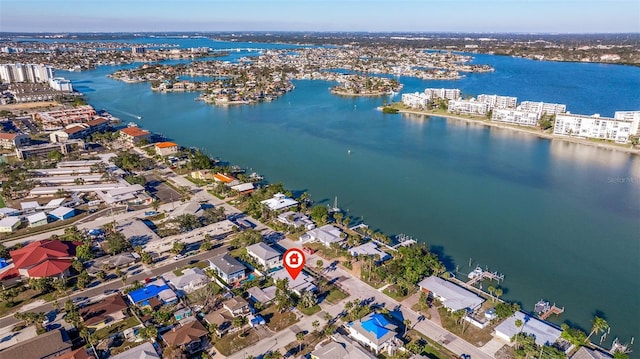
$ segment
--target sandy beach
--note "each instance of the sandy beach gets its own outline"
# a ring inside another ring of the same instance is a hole
[[[549,133],[544,133],[537,129],[514,125],[478,119],[473,119],[447,114],[436,113],[413,110],[399,109],[399,113],[404,114],[412,114],[426,116],[441,117],[469,122],[497,128],[507,129],[530,134],[542,138],[553,140],[576,143],[629,153],[631,154],[640,155],[640,149],[631,148],[630,145],[622,145],[610,143],[597,142],[586,139],[574,137],[557,136]],[[380,106],[378,109],[383,110]]]

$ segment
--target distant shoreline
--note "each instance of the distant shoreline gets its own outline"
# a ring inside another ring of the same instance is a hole
[[[448,119],[452,119],[465,121],[471,123],[481,124],[486,126],[512,130],[537,136],[538,137],[552,140],[556,140],[581,144],[593,146],[611,150],[615,150],[636,155],[640,155],[640,149],[634,149],[630,147],[624,147],[610,143],[596,142],[585,139],[575,137],[557,136],[547,133],[539,132],[541,131],[519,126],[506,124],[504,123],[467,118],[449,114],[444,114],[420,111],[414,110],[398,109],[398,113],[403,113],[435,117],[442,117]],[[382,106],[377,108],[382,111]]]

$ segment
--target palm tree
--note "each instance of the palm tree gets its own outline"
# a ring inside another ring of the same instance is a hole
[[[503,292],[502,288],[498,287],[495,290],[495,295],[499,300],[500,296],[504,293]]]
[[[588,342],[590,338],[593,334],[598,334],[599,332],[603,332],[607,330],[609,326],[605,319],[601,318],[602,317],[595,316],[592,322],[592,327],[591,331],[585,340],[585,342]]]
[[[315,331],[316,330],[317,332],[318,327],[319,329],[320,323],[318,320],[314,320],[312,323],[312,325]]]
[[[299,342],[298,355],[301,351],[301,345],[305,337],[305,336],[304,332],[301,331],[296,334],[296,340]]]
[[[518,336],[520,333],[522,329],[522,327],[524,323],[521,319],[516,319],[515,323],[516,328],[518,328],[518,332],[515,337],[516,339],[516,348],[517,346],[517,342]]]
[[[405,319],[403,322],[404,328],[404,332],[403,337],[406,336],[408,329],[411,325],[411,321],[409,319]]]
[[[495,287],[491,285],[491,286],[488,287],[487,290],[491,296],[493,302],[494,299],[494,296],[493,295],[496,290]]]

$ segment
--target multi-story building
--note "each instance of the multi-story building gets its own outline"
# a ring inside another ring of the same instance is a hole
[[[49,80],[49,86],[53,89],[58,91],[69,92],[73,92],[73,88],[70,80],[65,79],[60,77],[55,77],[50,79]]]
[[[79,106],[71,109],[42,112],[36,113],[35,118],[36,120],[41,122],[44,131],[52,131],[64,128],[66,126],[75,123],[85,123],[91,121],[96,115],[95,109],[89,105],[85,105],[83,106]]]
[[[527,101],[523,101],[518,107],[519,110],[529,112],[535,112],[541,114],[545,113],[548,115],[555,115],[566,112],[566,105],[564,104],[549,103],[541,102]]]
[[[424,90],[424,94],[430,99],[441,99],[456,100],[461,97],[461,91],[458,89],[432,88],[428,88]]]
[[[140,54],[144,54],[146,50],[145,51],[145,47],[132,47],[131,52],[132,50],[132,54],[136,55]]]
[[[26,145],[31,141],[28,135],[20,133],[8,133],[0,132],[0,147],[7,149],[14,149],[14,148]]]
[[[18,63],[14,64],[0,64],[0,80],[5,83],[24,82],[36,83],[39,82],[47,82],[54,77],[54,69],[50,66],[39,64],[23,64]]]
[[[640,121],[640,111],[618,111],[614,113],[614,118],[618,120],[633,121]],[[636,134],[638,134],[637,131]]]
[[[418,108],[428,106],[430,98],[425,94],[416,92],[414,93],[402,94],[402,102],[403,104],[412,108]]]
[[[45,157],[53,151],[58,151],[63,154],[67,154],[75,150],[85,150],[85,145],[84,141],[80,140],[69,140],[69,141],[57,143],[48,143],[30,146],[18,147],[15,148],[16,155],[21,161],[29,157]]]
[[[150,136],[150,132],[139,128],[140,127],[132,126],[120,130],[121,137],[127,142],[132,144],[136,144],[143,140],[148,140]]]
[[[621,112],[617,113],[618,118],[613,118],[601,117],[598,113],[592,116],[571,114],[557,114],[554,129],[554,135],[559,135],[610,140],[620,143],[629,143],[629,135],[637,135],[640,121],[640,115],[636,115]]]
[[[526,126],[537,126],[540,118],[541,113],[535,112],[531,112],[519,110],[511,109],[493,109],[491,121],[503,122]]]
[[[517,97],[506,96],[481,94],[477,97],[477,101],[481,103],[485,103],[489,105],[489,110],[507,108],[516,108],[517,102]]]
[[[448,112],[453,113],[473,115],[486,115],[489,109],[489,104],[480,102],[473,100],[450,100],[448,104]]]
[[[98,117],[85,123],[72,124],[61,130],[52,132],[49,136],[52,143],[63,142],[73,139],[83,139],[95,132],[101,132],[107,129],[111,125],[108,119],[102,117]]]

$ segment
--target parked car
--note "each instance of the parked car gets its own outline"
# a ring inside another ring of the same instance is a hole
[[[317,251],[315,249],[308,247],[303,247],[303,251],[309,254],[313,254]]]
[[[109,290],[105,290],[104,293],[106,295],[117,293],[120,291],[117,289],[107,289]]]

